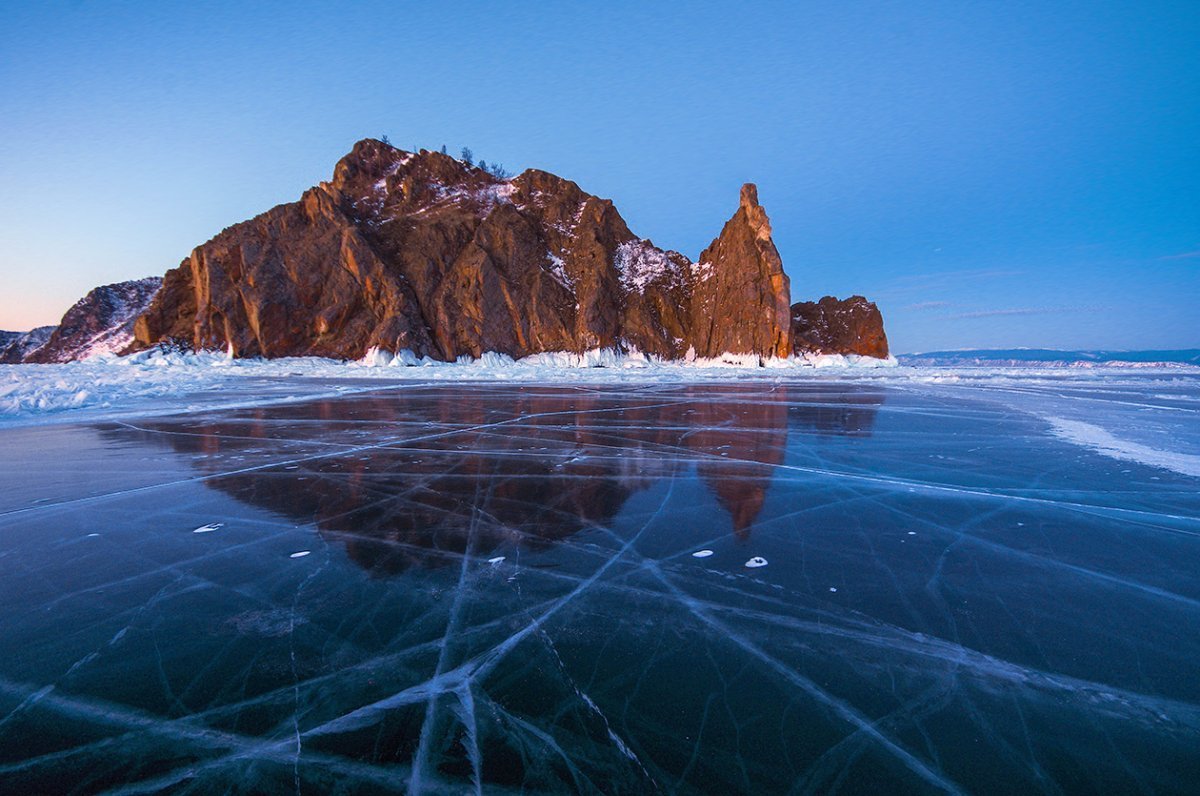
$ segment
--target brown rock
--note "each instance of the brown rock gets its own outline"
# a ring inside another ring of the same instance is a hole
[[[857,294],[843,301],[827,295],[818,302],[801,302],[791,306],[793,350],[798,356],[805,353],[826,354],[854,354],[885,359],[889,352],[881,314],[874,303]]]
[[[754,185],[743,186],[740,207],[696,265],[677,252],[665,251],[634,235],[610,201],[587,194],[571,181],[533,169],[507,181],[437,152],[408,153],[370,139],[359,142],[336,166],[332,180],[307,191],[299,202],[283,205],[220,233],[167,275],[158,297],[134,327],[138,347],[174,341],[198,349],[232,350],[238,356],[318,355],[358,359],[372,347],[446,360],[492,351],[518,358],[540,352],[619,348],[677,360],[691,349],[701,358],[730,353],[774,357],[791,353],[788,281]]]
[[[758,204],[756,185],[747,183],[742,188],[739,209],[725,225],[720,235],[701,255],[693,271],[696,279],[692,304],[693,343],[697,357],[717,357],[724,353],[785,357],[790,354],[789,280],[783,270],[781,259],[771,239],[771,228],[765,210]]]

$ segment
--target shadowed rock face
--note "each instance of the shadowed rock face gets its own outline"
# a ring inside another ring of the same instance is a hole
[[[516,357],[542,352],[621,348],[673,359],[729,353],[772,357],[791,353],[788,281],[754,185],[743,186],[740,207],[697,264],[633,235],[611,202],[585,193],[575,183],[535,169],[505,181],[438,152],[406,153],[376,140],[363,140],[337,164],[332,180],[307,191],[299,202],[282,205],[223,232],[166,275],[161,293],[135,326],[137,348],[171,340],[201,349],[231,349],[236,356],[317,355],[358,359],[372,347],[446,360],[493,351]]]
[[[818,302],[801,302],[791,306],[792,351],[797,355],[805,353],[830,354],[853,354],[886,359],[889,351],[881,314],[874,303],[857,294],[843,301],[827,295]]]
[[[120,353],[128,348],[133,339],[133,326],[135,321],[147,308],[162,284],[162,278],[152,277],[145,279],[125,282],[98,287],[94,289],[67,311],[58,327],[54,328],[45,343],[25,355],[21,361],[29,363],[59,363],[72,361],[103,353]]]

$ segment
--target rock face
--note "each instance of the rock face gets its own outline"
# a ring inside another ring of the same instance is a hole
[[[308,190],[299,202],[280,206],[223,232],[166,275],[163,291],[134,329],[140,347],[171,339],[199,348],[231,349],[238,356],[318,355],[356,359],[373,347],[447,360],[494,351],[516,357],[547,351],[574,351],[623,346],[675,359],[686,350],[690,264],[682,255],[663,251],[633,236],[611,203],[585,193],[574,183],[534,169],[506,181],[437,152],[406,153],[375,140],[364,140],[337,164],[332,181]]]
[[[36,328],[27,332],[16,332],[0,331],[0,364],[18,364],[24,362],[28,355],[46,343],[57,326],[45,326]]]
[[[758,202],[756,185],[747,184],[742,187],[739,210],[725,225],[720,235],[701,255],[693,271],[696,279],[691,312],[693,345],[697,356],[709,358],[728,353],[752,353],[783,358],[790,354],[790,286],[779,255],[771,239],[771,227],[765,211]]]
[[[826,354],[853,354],[871,357],[886,358],[889,352],[881,314],[876,305],[861,296],[856,295],[844,300],[827,296],[816,302],[801,302],[791,306],[791,320],[792,352],[798,356],[805,353]]]
[[[789,285],[754,185],[743,186],[740,207],[698,263],[634,235],[610,201],[587,194],[573,182],[533,169],[506,181],[438,152],[407,153],[368,138],[336,165],[332,180],[307,191],[299,202],[282,205],[217,235],[166,276],[161,292],[135,326],[137,348],[172,340],[199,349],[229,349],[237,356],[317,355],[357,359],[374,347],[446,360],[493,351],[517,358],[540,352],[616,348],[671,359],[721,356],[774,357],[790,355]]]
[[[82,359],[99,354],[124,352],[133,342],[133,323],[147,309],[162,283],[162,278],[152,277],[144,279],[112,284],[95,288],[68,310],[57,327],[49,327],[51,331],[42,344],[26,354],[20,361],[28,363],[60,363]]]

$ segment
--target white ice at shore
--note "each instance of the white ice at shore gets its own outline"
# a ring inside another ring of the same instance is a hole
[[[635,352],[598,351],[542,354],[518,360],[496,353],[450,363],[375,350],[357,362],[318,358],[234,359],[222,353],[179,354],[154,351],[124,357],[102,356],[64,365],[12,365],[0,367],[0,426],[114,419],[125,417],[257,406],[341,396],[355,393],[450,383],[518,383],[568,385],[652,385],[662,383],[756,383],[770,386],[807,382],[851,382],[900,395],[907,393],[936,394],[1002,403],[1033,418],[1056,439],[1113,459],[1200,477],[1200,458],[1195,455],[1198,437],[1193,420],[1200,397],[1200,368],[1175,366],[1160,368],[1035,369],[1002,367],[958,368],[897,366],[895,359],[831,356],[767,360],[729,355],[709,360],[663,361]]]
[[[271,359],[236,359],[214,352],[187,354],[152,351],[121,357],[108,355],[60,365],[12,365],[0,367],[0,422],[33,419],[81,410],[129,410],[175,399],[177,410],[199,401],[209,408],[268,402],[379,387],[380,382],[474,381],[581,382],[683,382],[778,378],[783,373],[896,367],[896,361],[838,355],[775,360],[733,355],[687,361],[663,361],[637,352],[623,353],[608,349],[538,354],[518,360],[490,351],[478,359],[464,357],[453,363],[439,362],[404,351],[397,355],[373,348],[359,361],[344,361],[312,357]],[[245,381],[259,380],[253,388]],[[324,391],[314,381],[325,382]],[[263,395],[264,382],[271,382]]]

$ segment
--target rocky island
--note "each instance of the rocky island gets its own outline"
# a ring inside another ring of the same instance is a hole
[[[726,360],[745,363],[802,354],[849,354],[885,358],[889,352],[879,309],[861,296],[791,304],[790,285],[754,184],[743,185],[735,214],[695,261],[633,234],[611,201],[591,195],[569,180],[532,168],[509,180],[438,151],[407,152],[368,138],[337,163],[331,180],[307,190],[300,199],[228,228],[198,248],[164,277],[98,288],[68,312],[59,327],[0,338],[0,356],[7,362],[64,362],[101,352],[127,353],[165,344],[196,350],[223,350],[236,357],[317,356],[357,360],[373,349],[447,361],[494,352],[517,358],[539,353],[608,349],[672,360]]]

